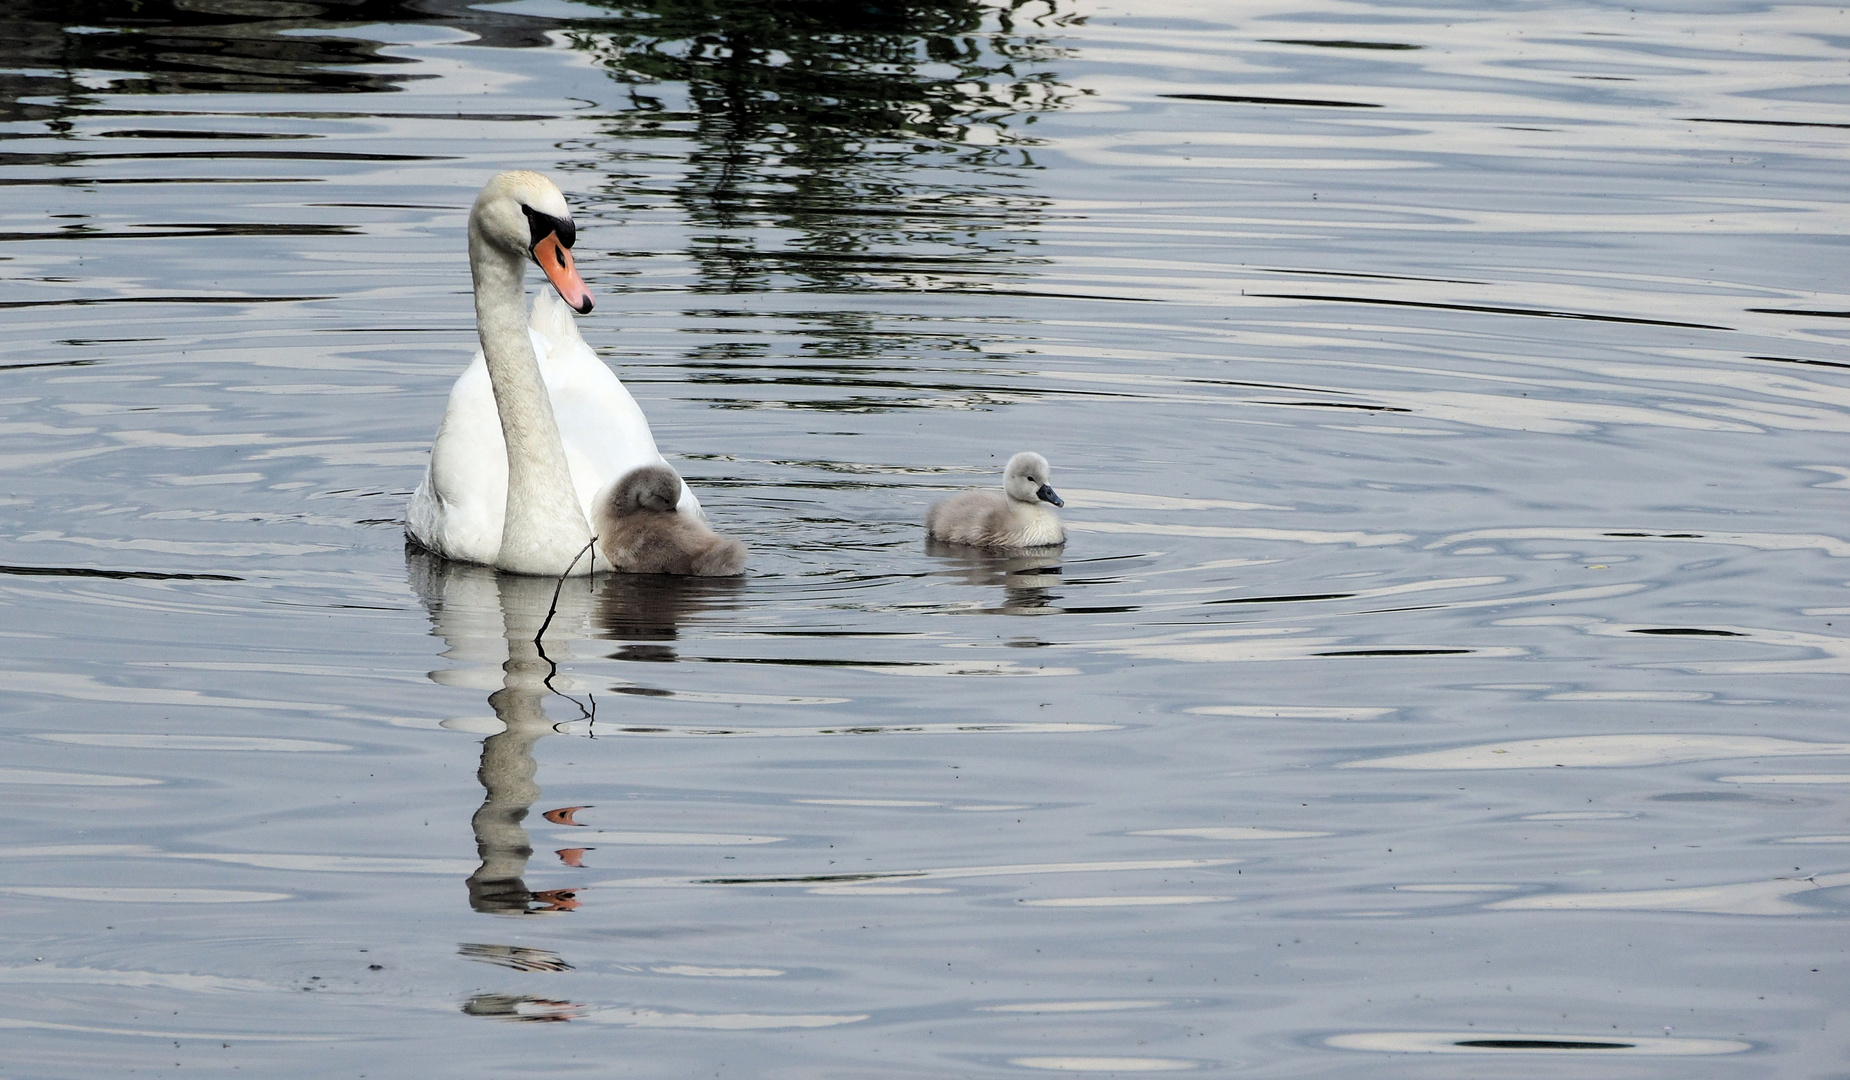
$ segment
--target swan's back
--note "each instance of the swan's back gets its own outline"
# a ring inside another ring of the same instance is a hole
[[[535,299],[530,327],[542,375],[548,389],[579,499],[589,518],[598,495],[609,484],[635,468],[651,464],[668,465],[657,449],[646,416],[619,379],[585,342],[569,309],[552,291],[541,291]],[[699,503],[683,484],[680,508],[699,514]]]
[[[1006,538],[1011,528],[1009,500],[999,491],[963,491],[932,505],[927,513],[926,524],[928,536],[951,543],[990,547],[1009,546]]]

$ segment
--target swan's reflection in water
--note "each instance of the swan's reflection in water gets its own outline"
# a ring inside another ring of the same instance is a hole
[[[1051,613],[1059,610],[1055,605],[1062,597],[1050,590],[1062,582],[1064,549],[1055,548],[997,551],[944,542],[927,538],[926,553],[941,560],[948,567],[940,573],[958,578],[973,586],[999,586],[1003,592],[999,606],[982,609],[989,613],[1020,614],[1025,615]]]
[[[471,909],[490,914],[566,913],[580,905],[573,889],[531,890],[523,879],[533,850],[524,822],[541,793],[533,750],[539,739],[557,733],[560,722],[547,715],[548,699],[569,712],[568,721],[595,720],[596,700],[589,695],[568,695],[569,681],[557,666],[574,658],[573,646],[590,638],[620,640],[615,659],[674,660],[673,645],[683,618],[728,599],[739,588],[737,580],[685,579],[610,574],[564,580],[511,575],[443,560],[408,545],[407,554],[409,581],[431,617],[434,633],[447,644],[443,655],[459,666],[430,673],[436,683],[490,690],[487,701],[502,729],[484,739],[478,776],[486,796],[471,820],[481,866],[466,880]],[[545,813],[554,824],[577,825],[571,815],[586,808],[566,806]],[[586,848],[567,848],[558,852],[563,865],[576,867]],[[464,955],[481,960],[496,946],[466,946]]]
[[[608,656],[615,660],[667,662],[678,658],[673,646],[683,622],[708,610],[730,604],[741,588],[742,578],[709,578],[650,575],[607,574],[599,576],[590,613],[591,636],[622,643]],[[666,693],[641,687],[618,687],[615,692],[651,696]]]
[[[564,1022],[574,1019],[583,1012],[584,1007],[573,1002],[525,995],[503,994],[478,994],[463,1003],[462,1010],[466,1015],[486,1017],[499,1020],[521,1022]]]

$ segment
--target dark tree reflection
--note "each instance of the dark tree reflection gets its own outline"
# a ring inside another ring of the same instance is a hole
[[[372,24],[434,24],[467,31],[480,43],[508,46],[547,46],[546,20],[478,9],[461,0],[0,0],[0,121],[54,119],[89,101],[92,94],[281,93],[374,93],[394,90],[407,79],[429,77],[410,73],[414,62],[389,55],[380,44],[337,31]]]
[[[603,218],[670,203],[687,234],[670,245],[684,254],[695,280],[674,287],[709,294],[780,292],[997,293],[1020,289],[1038,264],[1033,236],[1050,203],[1033,179],[1036,119],[1080,93],[1058,80],[1061,26],[1078,18],[1055,0],[594,0],[603,14],[565,19],[451,0],[0,0],[0,122],[34,122],[73,144],[0,152],[8,164],[62,166],[84,162],[84,116],[151,116],[104,132],[111,139],[205,138],[247,140],[301,138],[301,129],[278,114],[266,130],[256,101],[229,110],[245,119],[215,132],[165,120],[166,109],[137,107],[137,95],[272,96],[294,111],[298,95],[343,95],[345,113],[386,112],[381,97],[432,73],[355,29],[381,25],[441,26],[465,32],[470,44],[498,48],[557,48],[561,34],[621,84],[623,101],[602,121],[616,145],[526,164],[603,173],[602,194],[580,208]],[[713,390],[715,408],[772,407],[859,412],[904,408],[979,408],[1020,396],[989,376],[1008,361],[1009,312],[989,309],[993,324],[904,315],[891,303],[827,305],[807,299],[781,320],[717,300],[685,313],[685,378]],[[223,143],[220,152],[184,151],[190,157],[313,161],[320,151]],[[585,103],[538,85],[524,103],[549,102],[583,123]],[[111,159],[167,156],[132,143],[111,145]],[[626,162],[651,157],[673,175],[637,177]]]
[[[630,109],[613,120],[613,135],[692,141],[676,198],[697,230],[692,249],[702,291],[733,292],[786,288],[840,290],[947,288],[974,272],[990,280],[1023,259],[1021,229],[1042,207],[1014,170],[1032,164],[1032,123],[1072,94],[1046,66],[1060,55],[1045,34],[1066,20],[1051,0],[842,2],[827,0],[600,0],[613,17],[580,24],[570,38],[629,88]]]

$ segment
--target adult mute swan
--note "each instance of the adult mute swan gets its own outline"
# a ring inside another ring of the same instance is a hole
[[[1051,471],[1046,459],[1037,453],[1025,452],[1012,456],[1005,469],[1003,491],[966,491],[932,505],[926,519],[927,537],[945,542],[992,548],[1048,547],[1064,544],[1066,535],[1057,514],[1044,503],[1058,508],[1065,504],[1050,485]]]
[[[594,509],[603,490],[635,468],[666,464],[656,447],[645,416],[619,380],[585,344],[566,305],[585,314],[594,303],[570,256],[576,230],[563,195],[552,181],[533,171],[511,171],[494,176],[476,198],[469,220],[469,249],[480,350],[455,384],[434,442],[427,471],[407,510],[407,535],[437,555],[526,575],[584,574],[609,567],[596,551],[587,552]],[[528,259],[540,266],[558,297],[543,289],[526,317],[523,278]],[[696,497],[681,483],[677,511],[698,519],[702,514]]]

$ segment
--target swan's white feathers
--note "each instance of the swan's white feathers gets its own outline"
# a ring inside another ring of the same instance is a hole
[[[524,206],[562,220],[571,220],[570,209],[558,187],[543,174],[528,170],[511,170],[492,177],[479,194],[472,212],[471,227],[479,227],[486,238],[524,258],[530,233],[529,226],[520,208]]]
[[[530,339],[562,438],[575,493],[589,522],[603,489],[634,468],[665,462],[654,443],[645,415],[621,382],[584,341],[568,308],[548,287],[536,295],[529,326]],[[426,476],[415,494],[407,514],[407,529],[416,542],[447,558],[493,565],[500,551],[506,503],[507,475],[506,448],[484,354],[479,350],[452,390],[447,408],[434,443]],[[701,516],[697,499],[683,483],[679,512]]]

